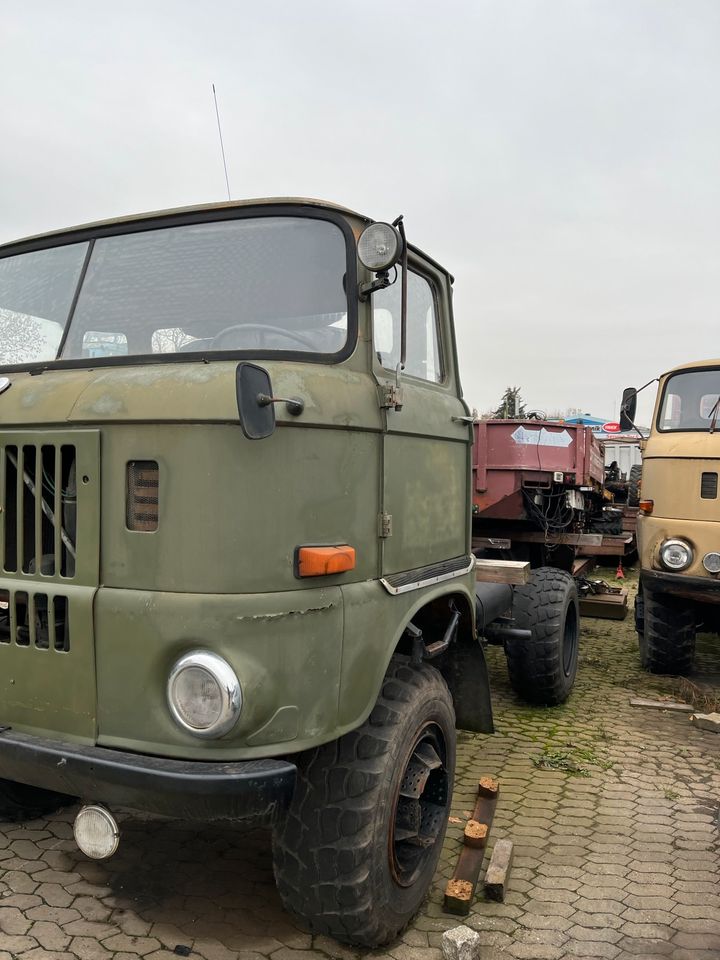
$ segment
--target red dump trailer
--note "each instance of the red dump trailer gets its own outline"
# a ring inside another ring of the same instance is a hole
[[[473,538],[476,551],[497,551],[506,556],[530,560],[534,567],[547,564],[571,570],[579,552],[608,553],[613,549],[623,554],[622,511],[611,507],[611,497],[604,489],[605,470],[603,445],[586,426],[555,421],[521,420],[483,420],[474,423],[475,439],[473,450]]]

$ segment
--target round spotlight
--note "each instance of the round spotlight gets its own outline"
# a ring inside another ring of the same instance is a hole
[[[173,667],[168,678],[167,691],[168,705],[175,720],[182,728],[198,737],[211,738],[220,737],[229,731],[236,722],[242,707],[242,693],[238,678],[227,662],[215,654],[208,651],[195,651],[182,656]]]
[[[720,553],[714,552],[710,552],[705,555],[702,562],[704,567],[709,573],[714,574],[720,573]]]
[[[375,272],[387,270],[399,260],[402,253],[402,241],[399,233],[396,228],[386,222],[376,222],[367,226],[360,236],[358,243],[358,256],[362,264],[370,270]]]
[[[119,844],[119,828],[114,818],[107,809],[99,805],[86,805],[78,812],[73,827],[74,837],[81,852],[91,859],[100,860],[110,858],[116,851]]]
[[[687,542],[679,539],[668,539],[663,542],[660,549],[660,557],[663,564],[667,569],[674,571],[681,571],[689,567],[693,560],[693,550]]]

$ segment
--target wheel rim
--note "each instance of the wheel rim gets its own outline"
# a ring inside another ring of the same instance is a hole
[[[444,734],[436,723],[430,722],[421,729],[407,755],[403,771],[394,800],[390,829],[388,854],[393,877],[400,886],[410,887],[432,855],[436,845],[443,835],[449,811],[451,787],[447,765],[447,748]]]
[[[578,643],[578,625],[576,607],[571,603],[568,609],[565,624],[563,646],[563,668],[565,676],[569,676],[571,674]]]

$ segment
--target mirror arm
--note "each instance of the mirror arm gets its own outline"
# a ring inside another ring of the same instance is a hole
[[[276,403],[286,403],[286,408],[288,413],[294,416],[298,416],[303,413],[305,406],[304,400],[300,398],[288,398],[272,397],[266,394],[257,394],[257,402],[259,406],[264,407]]]
[[[642,432],[633,420],[629,416],[624,406],[621,406],[621,414],[625,415],[632,426],[638,433],[642,440],[646,439]],[[634,393],[634,398],[636,398],[638,394],[654,383],[659,382],[659,378],[655,377],[640,388],[636,389]]]
[[[401,318],[400,341],[400,368],[404,369],[406,362],[407,318],[407,294],[408,272],[408,250],[403,218],[402,214],[391,224],[398,229],[403,245],[401,265]]]
[[[380,271],[374,280],[363,282],[358,285],[358,297],[361,302],[366,302],[374,291],[385,289],[392,284],[389,275],[389,271]]]

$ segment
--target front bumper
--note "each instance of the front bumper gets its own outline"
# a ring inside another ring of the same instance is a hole
[[[640,581],[643,589],[651,593],[663,594],[685,598],[707,603],[720,604],[720,580],[708,577],[693,576],[680,573],[669,573],[651,570],[641,570]]]
[[[206,821],[222,819],[271,821],[282,815],[292,797],[297,769],[295,765],[284,760],[266,759],[232,762],[191,761],[145,756],[97,747],[64,743],[16,732],[8,728],[0,732],[0,777],[92,801],[181,818]]]

